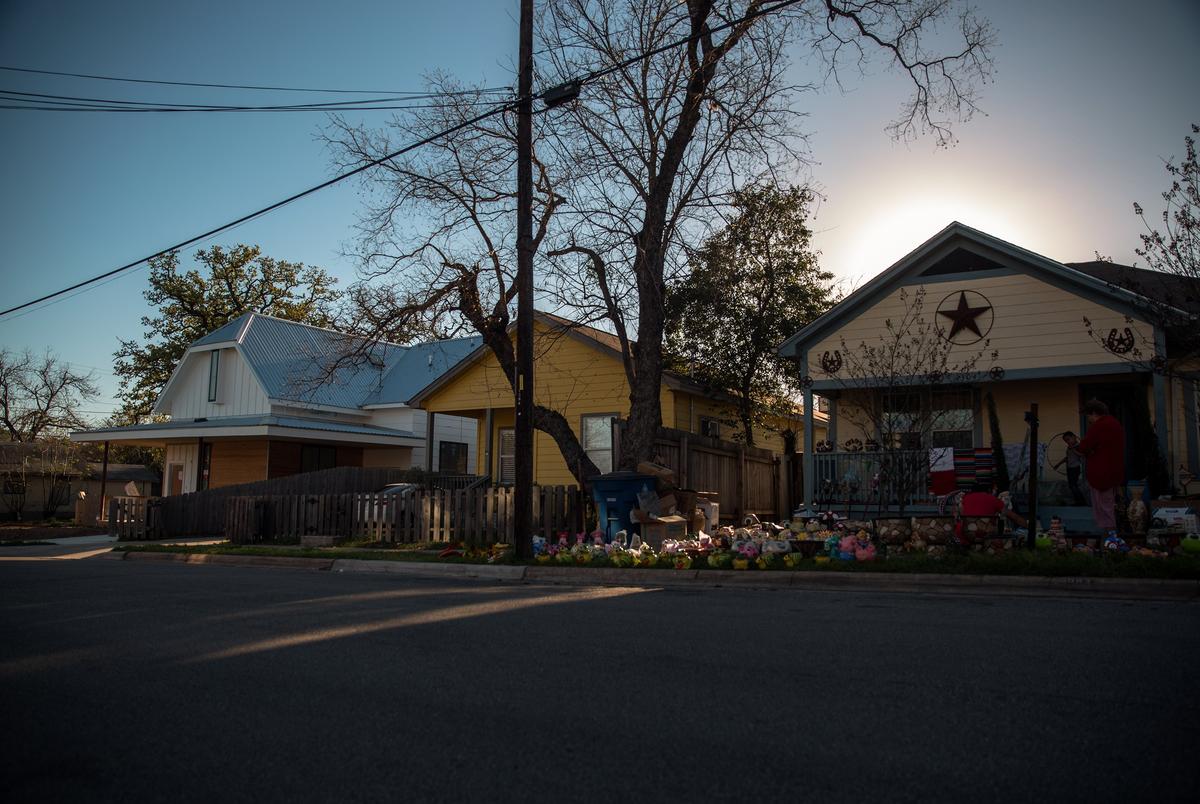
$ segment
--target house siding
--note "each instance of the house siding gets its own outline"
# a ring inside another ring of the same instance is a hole
[[[270,408],[268,400],[252,371],[235,349],[220,349],[217,402],[208,402],[209,351],[192,352],[185,356],[183,366],[172,388],[163,412],[177,419],[204,418],[269,414]]]
[[[1142,321],[1127,322],[1124,314],[1023,273],[925,285],[924,317],[931,321],[944,297],[964,290],[975,291],[985,296],[994,310],[994,324],[987,335],[988,345],[982,343],[955,348],[956,359],[964,359],[982,350],[986,362],[992,349],[998,352],[997,363],[1007,370],[1111,363],[1114,357],[1088,335],[1083,319],[1088,317],[1100,333],[1129,326],[1137,335],[1140,347],[1145,351],[1153,336],[1153,327]],[[886,329],[887,320],[898,321],[912,302],[912,296],[919,286],[911,285],[896,290],[846,323],[840,329],[811,347],[808,353],[818,357],[827,351],[843,350],[842,341],[852,350],[861,342],[873,343]],[[814,361],[813,379],[827,378]]]
[[[212,442],[209,488],[214,488],[268,479],[268,440],[218,440]]]

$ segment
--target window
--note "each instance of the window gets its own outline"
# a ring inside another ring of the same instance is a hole
[[[948,389],[931,391],[931,447],[950,447],[958,449],[968,449],[974,446],[974,429],[975,417],[973,393],[967,389]]]
[[[956,389],[885,391],[882,423],[886,432],[882,434],[885,438],[890,436],[897,448],[917,450],[929,447],[971,448],[974,444],[974,396],[971,389]],[[928,444],[921,443],[928,437]]]
[[[581,419],[581,446],[601,473],[610,473],[613,469],[613,446],[612,431],[613,419],[618,415],[605,413],[584,415]]]
[[[501,485],[512,485],[515,481],[515,428],[500,428],[499,433],[499,448],[497,472],[497,483]]]
[[[720,438],[720,424],[719,420],[711,417],[699,416],[699,431],[700,435],[713,438]]]
[[[304,444],[301,448],[301,472],[310,472],[334,468],[336,464],[336,448],[332,446]]]
[[[439,448],[439,471],[444,473],[467,474],[468,444],[459,442],[441,441]]]
[[[219,364],[220,360],[220,350],[215,349],[210,352],[210,360],[208,382],[208,396],[207,398],[209,402],[216,402],[218,393]]]

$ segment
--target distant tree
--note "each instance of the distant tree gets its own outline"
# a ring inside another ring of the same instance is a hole
[[[37,358],[28,350],[19,353],[0,348],[0,423],[9,442],[32,442],[41,437],[84,427],[86,423],[79,410],[81,403],[100,394],[93,374],[78,372],[52,352],[47,351]]]
[[[143,421],[150,413],[158,395],[191,343],[248,311],[313,325],[336,328],[340,293],[335,287],[337,280],[320,268],[263,256],[258,246],[237,245],[227,250],[219,246],[197,251],[195,258],[201,267],[185,271],[180,268],[177,251],[150,259],[150,287],[142,294],[157,310],[157,315],[142,317],[143,340],[122,340],[115,356],[115,373],[119,380],[119,397],[124,401],[120,414],[129,424]]]
[[[801,385],[796,362],[777,355],[778,344],[828,310],[837,300],[832,283],[834,275],[820,269],[807,221],[811,193],[804,188],[762,184],[736,192],[732,205],[733,216],[727,226],[705,242],[693,257],[691,273],[668,287],[666,310],[666,359],[668,367],[689,375],[710,388],[731,393],[737,401],[730,412],[740,425],[740,437],[749,445],[755,445],[755,432],[773,414],[793,414]]]

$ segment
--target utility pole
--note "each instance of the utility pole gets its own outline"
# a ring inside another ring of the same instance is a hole
[[[533,549],[531,540],[533,476],[533,255],[532,232],[532,136],[533,0],[520,0],[517,153],[517,334],[515,390],[515,451],[514,544],[517,558],[527,558]]]

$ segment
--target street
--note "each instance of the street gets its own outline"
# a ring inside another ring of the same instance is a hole
[[[586,588],[433,581],[278,569],[211,567],[89,560],[0,562],[0,666],[4,719],[0,793],[8,801],[394,800],[555,801],[569,800],[1066,801],[1193,801],[1200,778],[1200,703],[1195,696],[1200,668],[1200,607],[1190,603],[712,589]]]

